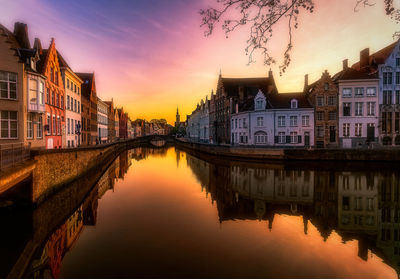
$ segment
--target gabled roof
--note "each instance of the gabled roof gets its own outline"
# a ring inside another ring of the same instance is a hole
[[[380,50],[369,56],[369,65],[373,66],[381,64],[384,64],[386,60],[390,55],[398,42],[399,41],[397,41],[393,43]],[[360,70],[360,61],[359,61],[351,66],[353,67],[351,68],[358,70]]]
[[[57,53],[59,64],[59,66],[62,68],[67,68],[71,69],[65,60],[59,52],[57,49]]]
[[[352,68],[348,68],[339,72],[333,76],[333,80],[336,82],[340,80],[363,80],[374,79],[378,79],[378,75],[377,71],[371,71],[371,69],[370,68],[359,70]]]
[[[270,86],[273,86],[274,90],[276,90],[275,83],[273,77],[269,77],[247,78],[228,78],[220,77],[219,84],[224,87],[226,94],[227,92],[228,97],[239,96],[239,88],[242,87],[245,95],[250,95],[255,96],[260,89],[264,92],[269,93],[270,89]]]

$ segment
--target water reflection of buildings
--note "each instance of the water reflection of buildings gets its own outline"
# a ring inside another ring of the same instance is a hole
[[[96,226],[97,216],[98,200],[102,198],[109,189],[114,189],[115,181],[119,178],[123,178],[128,169],[131,164],[131,158],[136,155],[134,151],[132,152],[123,152],[117,158],[102,175],[96,184],[92,189],[82,204],[71,214],[69,218],[52,233],[45,244],[37,254],[36,259],[31,262],[31,266],[27,273],[26,278],[32,278],[36,279],[45,278],[59,278],[62,260],[67,252],[72,248],[77,241],[85,226]]]
[[[211,195],[212,203],[216,202],[220,221],[247,219],[267,220],[271,230],[275,214],[284,214],[302,216],[304,225],[304,234],[308,230],[307,226],[309,221],[316,227],[322,237],[326,241],[334,230],[341,236],[343,241],[358,240],[358,256],[364,260],[368,260],[368,250],[379,256],[400,274],[400,218],[399,189],[400,177],[394,172],[345,171],[341,170],[320,171],[316,169],[307,169],[303,166],[266,165],[223,161],[202,160],[187,154],[187,163],[207,195]]]

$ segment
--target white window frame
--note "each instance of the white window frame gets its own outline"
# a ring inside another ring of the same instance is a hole
[[[345,98],[351,98],[352,96],[352,88],[343,88],[342,91],[342,97]]]
[[[3,110],[4,111],[0,111],[0,139],[17,139],[18,137],[18,113],[17,111],[13,111]],[[4,122],[7,122],[7,126],[8,136],[6,137],[2,137],[3,126],[2,128],[2,126]],[[14,137],[11,136],[11,130],[12,132],[11,126],[13,122],[16,126],[16,136]],[[11,119],[11,112],[15,112],[16,116],[16,119]],[[7,114],[7,118],[2,119],[3,112],[6,112]]]
[[[0,87],[0,99],[15,100],[17,100],[18,96],[18,74],[13,72],[1,71],[0,70],[0,74],[4,74],[6,77],[6,79],[0,79],[0,84],[3,83],[6,83],[7,85],[7,97],[2,97],[1,94],[2,90],[1,88],[1,84]],[[13,97],[11,97],[11,84],[15,84],[15,98]],[[15,75],[15,82],[14,80],[10,80],[10,75]]]
[[[308,115],[303,115],[302,118],[302,126],[305,127],[309,127],[310,125],[310,116]]]

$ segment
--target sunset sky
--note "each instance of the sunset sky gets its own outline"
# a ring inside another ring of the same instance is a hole
[[[219,71],[226,77],[242,77],[265,76],[269,69],[262,65],[261,56],[255,64],[247,65],[248,59],[244,51],[247,35],[246,29],[240,29],[227,39],[220,30],[209,37],[204,37],[204,29],[200,27],[201,20],[199,10],[213,4],[216,0],[73,0],[67,1],[55,0],[0,0],[0,23],[12,30],[15,21],[27,22],[32,44],[35,37],[39,37],[44,47],[48,47],[53,36],[57,47],[74,71],[80,72],[84,71],[95,72],[98,96],[104,100],[114,99],[115,103],[128,111],[132,119],[139,117],[148,119],[157,118],[166,118],[170,123],[174,122],[177,104],[181,113],[181,119],[185,120],[185,115],[190,113],[199,101],[215,89]],[[348,58],[351,65],[358,60],[360,50],[367,47],[373,52],[393,42],[392,34],[400,29],[391,19],[384,15],[383,0],[371,0],[377,3],[373,7],[361,8],[358,12],[354,12],[355,0],[315,0],[316,5],[314,14],[303,14],[300,19],[300,27],[294,34],[294,49],[292,53],[292,63],[286,74],[281,77],[277,66],[272,67],[279,92],[299,91],[303,88],[304,74],[309,73],[311,82],[320,76],[322,71],[326,69],[332,74],[340,70],[343,59]],[[282,58],[283,47],[287,41],[287,34],[282,26],[277,26],[271,45],[276,58]]]

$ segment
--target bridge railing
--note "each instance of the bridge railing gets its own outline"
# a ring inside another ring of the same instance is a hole
[[[0,144],[0,170],[11,167],[15,166],[16,164],[24,161],[29,159],[30,157],[30,146],[23,143],[13,143],[11,144]]]

